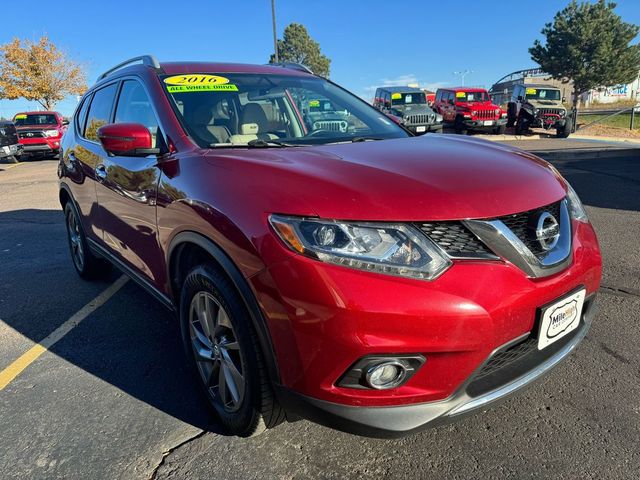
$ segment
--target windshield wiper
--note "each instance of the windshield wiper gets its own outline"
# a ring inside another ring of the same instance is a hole
[[[384,140],[381,138],[377,137],[357,136],[358,137],[353,137],[351,140],[352,143],[362,142],[369,141],[373,141]]]
[[[254,139],[246,143],[213,143],[209,145],[209,148],[257,148],[280,147],[290,147],[301,146],[284,142],[277,140],[272,140]]]
[[[268,140],[260,139],[254,139],[250,141],[245,144],[250,147],[257,148],[278,147],[286,147],[295,146],[295,145],[273,139]]]

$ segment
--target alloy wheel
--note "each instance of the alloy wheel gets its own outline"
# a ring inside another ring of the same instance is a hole
[[[229,413],[235,412],[241,407],[245,392],[245,382],[243,362],[239,345],[232,324],[226,311],[219,301],[209,292],[199,291],[192,299],[189,310],[189,329],[192,347],[199,373],[209,395],[213,400],[217,402]]]
[[[78,270],[82,271],[84,267],[85,261],[84,249],[80,229],[79,223],[74,212],[70,210],[67,216],[67,225],[69,240],[71,248],[71,252],[73,260]]]

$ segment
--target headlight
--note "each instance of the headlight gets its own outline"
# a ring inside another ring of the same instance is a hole
[[[471,110],[471,115],[474,116],[476,116],[477,115],[477,111],[473,110],[472,112]]]
[[[59,135],[59,131],[55,129],[52,129],[48,130],[44,130],[43,133],[48,137],[55,137]]]
[[[443,116],[439,114],[436,114],[436,121],[437,123],[441,123],[443,120]]]
[[[500,115],[501,111],[500,109],[496,109],[495,111],[495,115],[497,116]]]
[[[588,217],[583,205],[575,191],[567,181],[567,196],[569,211],[571,218],[581,222],[588,223]]]
[[[271,215],[269,220],[275,231],[290,249],[296,252],[321,261],[361,270],[385,274],[419,279],[432,280],[445,271],[451,264],[451,260],[428,238],[413,226],[393,223],[345,222],[308,218]]]

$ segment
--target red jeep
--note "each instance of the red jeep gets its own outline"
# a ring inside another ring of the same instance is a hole
[[[438,89],[435,98],[434,108],[443,118],[445,125],[452,126],[458,134],[464,133],[468,130],[489,131],[498,134],[503,134],[506,128],[507,118],[507,113],[497,105],[493,104],[490,95],[485,89],[477,88],[456,87],[447,89]]]
[[[55,156],[59,155],[61,138],[66,130],[68,123],[60,113],[51,111],[39,111],[35,112],[25,112],[16,114],[13,120],[17,130],[19,139],[19,143],[23,145],[23,151],[22,156],[37,156],[41,157],[50,156]]]

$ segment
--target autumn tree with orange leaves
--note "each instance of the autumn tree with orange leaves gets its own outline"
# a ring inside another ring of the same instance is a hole
[[[54,108],[55,104],[69,95],[80,95],[87,89],[85,73],[79,64],[68,58],[66,54],[58,49],[45,35],[36,42],[28,40],[22,41],[17,38],[10,42],[0,46],[0,99],[14,100],[20,98],[40,103],[45,109],[50,110]]]

